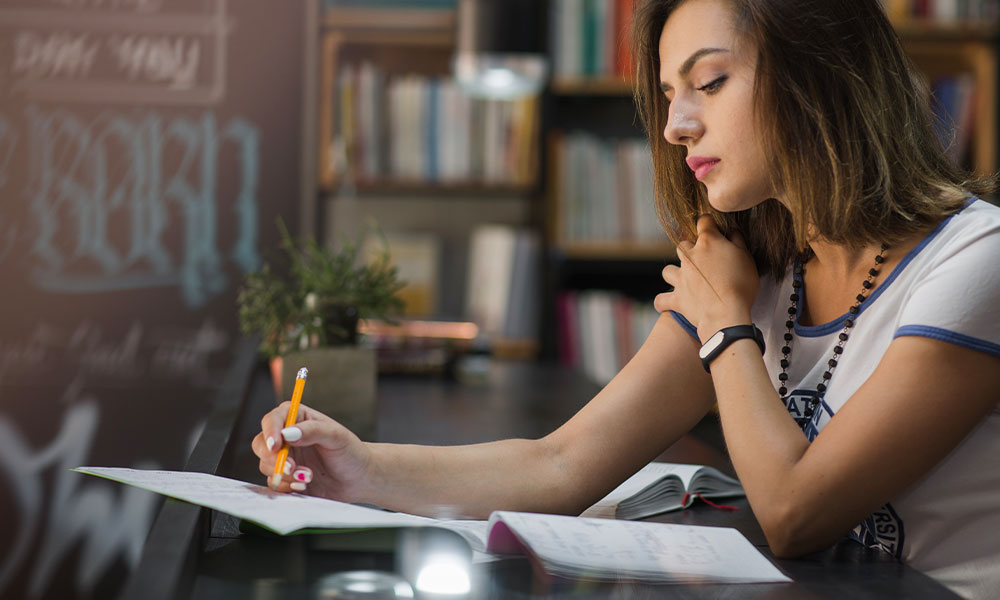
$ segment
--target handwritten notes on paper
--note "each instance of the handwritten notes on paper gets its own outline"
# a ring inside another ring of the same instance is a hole
[[[661,583],[755,583],[792,581],[775,567],[736,529],[521,513],[494,512],[489,522],[490,535],[487,549],[499,551],[511,551],[526,545],[549,573],[568,577],[611,580],[632,578]]]

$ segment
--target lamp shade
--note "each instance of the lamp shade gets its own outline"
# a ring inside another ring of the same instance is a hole
[[[536,94],[544,87],[549,72],[545,49],[545,20],[547,5],[546,0],[458,0],[457,13],[457,45],[453,65],[456,81],[467,93],[481,97],[507,99]]]

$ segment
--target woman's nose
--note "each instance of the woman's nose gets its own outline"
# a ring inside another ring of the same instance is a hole
[[[700,120],[685,110],[684,107],[672,105],[668,113],[668,119],[664,131],[664,136],[667,142],[676,145],[682,145],[698,139],[704,132],[704,127]]]

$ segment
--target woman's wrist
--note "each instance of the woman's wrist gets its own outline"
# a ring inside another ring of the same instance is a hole
[[[711,337],[724,328],[740,325],[751,325],[752,323],[749,312],[736,311],[726,314],[722,314],[708,318],[698,325],[697,330],[699,338],[702,344],[706,343]]]
[[[383,462],[382,460],[386,444],[361,441],[361,446],[363,453],[360,472],[357,476],[352,478],[348,489],[343,490],[349,502],[357,502],[374,504],[378,505],[381,500],[379,490],[383,490],[388,480],[381,466]]]

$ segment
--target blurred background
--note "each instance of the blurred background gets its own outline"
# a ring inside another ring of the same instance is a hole
[[[632,101],[626,31],[634,0],[0,0],[0,598],[112,598],[137,560],[160,499],[150,494],[82,477],[67,470],[80,465],[182,468],[241,340],[236,296],[246,275],[259,269],[280,245],[279,218],[292,234],[334,248],[358,242],[369,256],[385,243],[402,280],[405,309],[395,323],[363,322],[361,344],[376,351],[380,376],[457,377],[471,382],[493,360],[557,360],[606,383],[632,355],[656,320],[651,298],[661,289],[660,269],[675,256],[655,216],[648,149]],[[955,161],[982,175],[996,172],[998,0],[886,0],[886,9],[933,92],[941,139]]]

